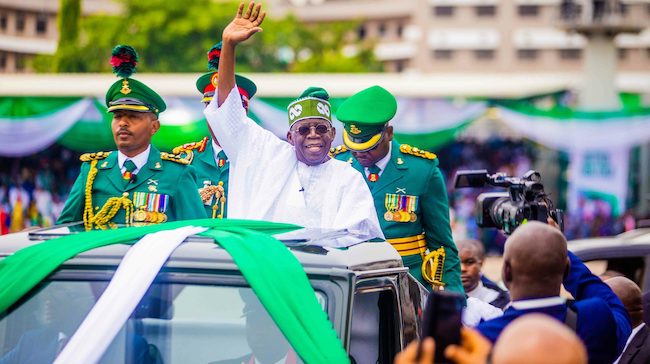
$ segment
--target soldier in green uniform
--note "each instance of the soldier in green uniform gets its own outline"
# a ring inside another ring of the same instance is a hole
[[[204,137],[201,141],[185,144],[174,148],[173,153],[183,153],[189,157],[197,173],[197,187],[205,208],[207,216],[214,218],[225,218],[227,214],[227,201],[229,162],[217,139],[212,135]],[[207,106],[214,96],[218,78],[218,65],[222,43],[220,42],[208,51],[208,69],[212,71],[204,74],[196,80],[196,88],[203,96],[201,101]],[[244,108],[248,110],[249,101],[257,91],[256,85],[246,77],[235,75],[236,81]]]
[[[160,152],[149,142],[160,126],[158,116],[167,106],[159,95],[144,84],[129,77],[134,72],[138,57],[134,49],[128,46],[117,46],[113,51],[111,62],[113,69],[121,79],[115,82],[106,93],[106,104],[113,117],[111,125],[118,151],[89,153],[81,156],[82,163],[80,175],[75,182],[57,224],[83,220],[86,229],[111,227],[117,224],[152,224],[176,220],[202,218],[206,217],[200,198],[195,189],[196,179],[194,168],[188,165],[190,161],[178,155]]]
[[[336,116],[344,125],[343,137],[344,145],[332,148],[331,153],[337,159],[347,161],[365,177],[372,194],[382,230],[388,242],[392,244],[401,256],[410,273],[427,287],[440,288],[463,292],[463,287],[460,278],[460,265],[457,249],[451,236],[448,202],[444,180],[438,167],[438,161],[435,154],[404,144],[400,144],[393,140],[393,127],[387,124],[395,115],[397,108],[396,98],[386,90],[378,86],[373,86],[350,97],[340,105]]]

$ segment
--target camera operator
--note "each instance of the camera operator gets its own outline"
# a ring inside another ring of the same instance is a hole
[[[560,230],[540,222],[533,221],[518,227],[506,242],[503,262],[502,277],[510,292],[512,303],[505,311],[503,316],[481,323],[478,327],[479,331],[492,342],[496,342],[505,327],[517,318],[530,313],[543,313],[565,323],[574,330],[586,345],[589,358],[593,362],[613,362],[621,352],[631,331],[630,319],[621,302],[607,285],[594,275],[589,270],[575,255],[568,251],[566,240]],[[570,307],[560,295],[561,284],[572,294],[576,301]],[[549,218],[549,225],[554,223]]]
[[[550,216],[562,231],[564,224],[563,212],[561,209],[555,209],[544,189],[539,172],[532,170],[525,173],[521,178],[508,176],[504,173],[488,174],[486,170],[466,170],[456,172],[455,183],[455,188],[482,188],[487,186],[504,188],[508,191],[482,193],[477,197],[476,210],[476,221],[478,226],[484,228],[492,227],[502,230],[504,234],[509,235],[519,226],[529,221],[535,221],[546,222]]]

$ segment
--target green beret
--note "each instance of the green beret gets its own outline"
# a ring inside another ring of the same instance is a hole
[[[112,112],[116,110],[127,110],[143,112],[151,112],[157,115],[166,109],[166,105],[161,96],[143,83],[134,79],[128,78],[124,78],[113,83],[106,94],[106,105],[108,108],[108,112]]]
[[[390,92],[379,86],[372,86],[355,94],[344,101],[340,106],[337,112],[337,119],[344,124],[343,140],[346,146],[350,149],[356,151],[363,151],[371,149],[381,141],[386,124],[394,117],[397,109],[397,103],[395,98]]]
[[[301,94],[299,98],[288,105],[288,117],[290,126],[299,121],[304,119],[313,118],[323,119],[331,123],[331,106],[328,100],[329,98],[327,91],[319,87],[310,87]]]

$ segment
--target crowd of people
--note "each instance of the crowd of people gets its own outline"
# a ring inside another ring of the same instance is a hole
[[[53,145],[46,150],[34,155],[20,158],[0,158],[0,234],[20,231],[26,228],[38,226],[45,227],[53,225],[60,215],[73,183],[79,171],[79,153],[70,150],[58,145]]]
[[[80,167],[80,153],[55,144],[47,149],[35,155],[18,158],[0,157],[0,234],[19,231],[32,226],[50,226],[55,223],[61,212]],[[535,159],[535,147],[523,141],[496,139],[483,142],[468,140],[456,141],[444,147],[437,153],[441,168],[445,176],[452,219],[452,232],[455,240],[462,240],[468,238],[481,240],[487,248],[489,254],[498,254],[502,253],[505,236],[495,230],[481,229],[476,225],[474,212],[477,195],[481,192],[477,189],[457,189],[453,187],[455,173],[459,170],[474,169],[486,169],[491,172],[501,171],[513,176],[520,176],[531,168]],[[574,239],[601,236],[610,236],[635,228],[635,219],[632,213],[628,212],[619,217],[613,217],[610,205],[603,201],[582,199],[578,211],[566,211],[565,227],[564,232],[569,240]]]

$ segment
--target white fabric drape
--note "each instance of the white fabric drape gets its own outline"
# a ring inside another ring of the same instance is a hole
[[[188,236],[205,231],[207,228],[188,226],[172,230],[162,231],[147,235],[129,249],[123,259],[106,289],[98,301],[93,307],[56,360],[55,364],[71,363],[73,364],[94,363],[98,361],[118,333],[148,289],[163,265],[172,253]]]
[[[397,112],[391,123],[394,127],[396,133],[415,134],[436,132],[450,129],[457,128],[464,123],[475,120],[485,112],[486,108],[486,102],[475,102],[455,103],[451,101],[443,99],[435,99],[409,98],[401,97],[397,99],[398,103],[398,107]]]
[[[650,116],[647,115],[603,120],[587,120],[583,119],[561,120],[539,116],[533,116],[507,109],[500,108],[500,119],[508,126],[523,136],[554,149],[559,149],[567,151],[574,148],[585,149],[604,146],[617,147],[636,145],[650,140]]]
[[[0,118],[0,155],[4,156],[15,157],[30,155],[46,148],[55,142],[63,134],[75,124],[86,112],[88,108],[95,107],[92,99],[87,98],[79,101],[66,108],[45,116],[32,117],[26,118]]]

